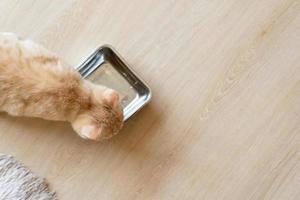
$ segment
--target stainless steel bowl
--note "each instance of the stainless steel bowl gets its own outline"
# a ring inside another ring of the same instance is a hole
[[[121,101],[124,110],[124,121],[128,120],[131,116],[139,110],[149,102],[152,96],[151,90],[148,86],[129,66],[118,54],[112,47],[106,45],[100,47],[93,53],[80,65],[76,68],[82,76],[82,77],[96,84],[104,85],[115,90],[119,93]]]

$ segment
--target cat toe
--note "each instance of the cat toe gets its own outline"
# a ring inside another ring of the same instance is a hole
[[[114,90],[109,90],[106,92],[107,98],[109,103],[113,106],[117,105],[119,102],[119,94]]]

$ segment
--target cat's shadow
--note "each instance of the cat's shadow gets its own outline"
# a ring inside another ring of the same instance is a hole
[[[79,141],[82,143],[82,147],[87,147],[85,148],[104,146],[114,144],[121,144],[127,138],[137,138],[145,135],[146,134],[150,134],[148,130],[155,121],[160,121],[160,117],[156,109],[150,105],[148,105],[142,110],[134,115],[125,123],[123,128],[118,135],[115,136],[111,139],[98,142],[96,141],[85,140],[79,137],[73,130],[71,126],[68,122],[55,121],[51,121],[45,120],[39,118],[23,117],[14,117],[2,112],[0,114],[0,127],[3,128],[4,127],[12,129],[11,132],[18,131],[24,131],[27,137],[35,137],[37,134],[39,137],[49,135],[58,139],[59,141],[63,137],[69,139],[64,141],[71,145],[75,141]]]
[[[141,165],[139,164],[150,160],[155,162],[159,162],[157,158],[164,156],[162,155],[154,155],[155,150],[150,148],[154,145],[147,145],[147,138],[152,138],[151,134],[157,133],[153,127],[158,123],[163,123],[160,117],[158,108],[150,104],[137,113],[125,123],[123,130],[118,135],[107,141],[99,142],[90,141],[81,139],[72,129],[69,123],[65,122],[60,122],[48,121],[36,118],[12,117],[2,113],[0,115],[1,120],[0,125],[5,123],[17,130],[23,130],[24,132],[23,138],[30,142],[30,140],[38,137],[41,145],[46,144],[51,137],[51,143],[59,143],[58,148],[65,150],[60,154],[70,153],[69,148],[78,157],[83,157],[87,155],[93,160],[98,160],[98,162],[104,162],[98,157],[104,156],[102,157],[108,156],[104,154],[114,155],[114,153],[126,156],[130,165]],[[53,152],[53,147],[49,145],[50,150],[49,153]],[[154,187],[159,187],[158,180]],[[59,148],[62,144],[65,148]],[[37,161],[35,162],[43,162],[43,160]],[[161,171],[160,174],[164,174]]]

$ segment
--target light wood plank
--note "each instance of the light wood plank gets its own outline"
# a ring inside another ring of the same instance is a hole
[[[111,44],[124,56],[133,67],[149,84],[153,90],[154,96],[150,104],[127,123],[122,133],[111,140],[101,143],[83,141],[74,133],[68,124],[26,118],[13,118],[0,113],[0,152],[11,154],[22,161],[38,174],[47,178],[61,199],[229,199],[300,199],[300,7],[299,0],[212,0],[166,1],[150,0],[112,0],[108,1],[100,0],[39,0],[1,0],[0,5],[0,23],[1,31],[10,31],[35,40],[56,52],[68,62],[75,66],[100,44]]]

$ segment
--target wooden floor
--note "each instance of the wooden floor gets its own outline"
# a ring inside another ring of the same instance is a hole
[[[59,123],[27,118],[13,118],[0,113],[0,152],[11,154],[23,162],[39,175],[47,178],[52,188],[56,190],[60,199],[142,200],[223,199],[233,200],[248,199],[300,199],[300,0],[136,0],[21,0],[0,0],[0,31],[16,32],[24,37],[29,37],[58,53],[63,59],[75,66],[100,44],[112,44],[133,67],[149,84],[153,91],[153,101],[126,124],[121,134],[106,142],[98,143],[84,141],[75,134],[67,123]]]

